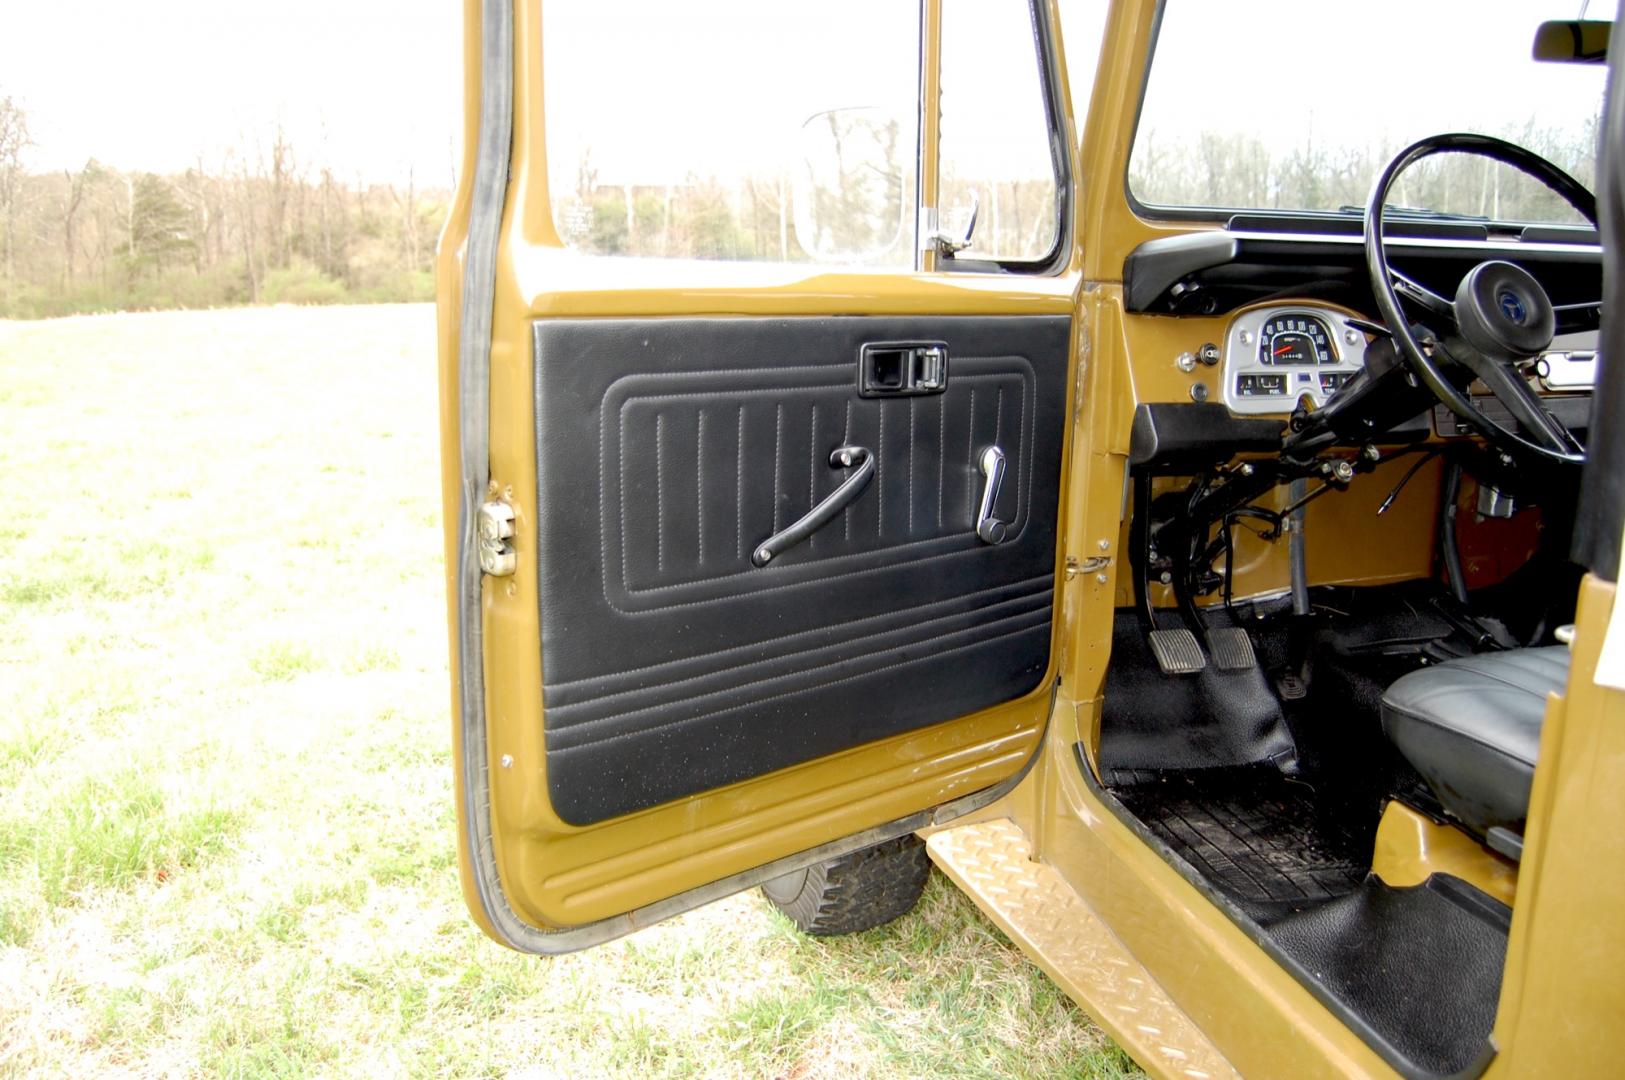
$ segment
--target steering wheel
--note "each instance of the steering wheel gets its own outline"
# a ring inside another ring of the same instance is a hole
[[[1424,385],[1450,410],[1473,426],[1504,454],[1566,465],[1583,464],[1586,452],[1531,388],[1517,366],[1548,349],[1555,333],[1555,313],[1548,295],[1536,279],[1521,267],[1503,260],[1482,261],[1463,278],[1452,301],[1389,267],[1383,236],[1383,213],[1390,191],[1400,173],[1422,159],[1441,153],[1469,153],[1507,164],[1543,183],[1596,227],[1596,198],[1565,171],[1529,150],[1498,138],[1468,133],[1446,133],[1425,138],[1401,150],[1378,177],[1369,197],[1364,219],[1365,254],[1376,303],[1401,355]],[[1478,377],[1532,438],[1527,438],[1487,416],[1441,370],[1438,353],[1461,364]],[[1453,327],[1449,341],[1419,341],[1400,307],[1399,293]]]

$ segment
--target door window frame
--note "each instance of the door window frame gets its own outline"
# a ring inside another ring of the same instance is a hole
[[[920,248],[919,270],[952,273],[995,273],[1055,276],[1064,272],[1071,262],[1075,205],[1071,156],[1072,139],[1068,128],[1066,103],[1063,99],[1054,28],[1047,0],[1028,0],[1027,5],[1034,40],[1056,195],[1055,235],[1049,252],[1034,260],[960,259],[925,246],[923,224],[928,212],[939,219],[942,207],[933,205],[940,199],[941,152],[939,143],[942,0],[923,0],[921,46],[925,62],[922,66],[919,181],[917,243]]]

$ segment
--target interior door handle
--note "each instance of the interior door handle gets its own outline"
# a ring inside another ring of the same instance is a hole
[[[855,472],[806,514],[783,530],[774,534],[756,546],[750,559],[754,566],[763,567],[778,555],[800,543],[837,516],[862,494],[874,476],[877,466],[873,455],[869,449],[859,446],[841,446],[832,452],[829,463],[832,468],[856,468]]]
[[[995,545],[1001,543],[1006,537],[1009,523],[999,520],[993,516],[1006,467],[1006,457],[998,445],[990,445],[984,449],[979,457],[979,465],[984,477],[984,484],[975,522],[976,535],[984,542]]]

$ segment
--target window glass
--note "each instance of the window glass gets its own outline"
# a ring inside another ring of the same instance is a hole
[[[904,267],[914,265],[918,94],[919,8],[913,0],[824,0],[816,5],[723,0],[693,6],[660,0],[547,0],[544,11],[543,63],[549,181],[557,230],[568,245],[585,252],[650,257],[815,262]]]
[[[1058,227],[1058,190],[1032,15],[1027,0],[943,0],[942,30],[939,218],[943,229],[961,234],[974,201],[980,207],[971,245],[960,257],[1017,261],[1043,260],[1055,249]]]
[[[1335,211],[1362,207],[1377,173],[1400,148],[1428,134],[1470,130],[1506,138],[1544,156],[1591,186],[1606,67],[1538,62],[1530,58],[1536,27],[1542,20],[1574,18],[1579,7],[1570,0],[1368,0],[1356,10],[1285,0],[1222,4],[1206,0],[1167,0],[1130,166],[1130,189],[1138,200],[1149,205]],[[1539,183],[1481,157],[1452,154],[1426,160],[1402,175],[1393,202],[1429,211],[1513,221],[1578,222],[1578,217]]]

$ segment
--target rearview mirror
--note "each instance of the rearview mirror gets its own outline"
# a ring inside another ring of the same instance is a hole
[[[1541,23],[1537,28],[1532,51],[1533,58],[1538,61],[1578,63],[1606,63],[1612,25],[1609,21],[1589,20],[1552,20]]]
[[[793,186],[793,215],[797,239],[803,249],[817,262],[877,262],[909,239],[905,235],[913,194],[912,163],[915,152],[912,126],[895,114],[875,107],[834,109],[813,114],[802,126],[800,137],[801,158]]]

